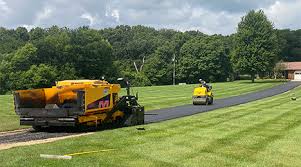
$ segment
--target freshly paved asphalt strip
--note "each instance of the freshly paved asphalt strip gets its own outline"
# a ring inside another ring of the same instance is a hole
[[[227,98],[214,100],[214,101],[213,105],[191,105],[193,104],[180,106],[164,109],[154,110],[145,113],[145,122],[146,124],[168,120],[178,118],[195,114],[205,112],[211,111],[217,109],[223,108],[250,102],[279,94],[286,92],[300,85],[301,85],[301,82],[293,81],[291,81],[271,88],[261,91]]]

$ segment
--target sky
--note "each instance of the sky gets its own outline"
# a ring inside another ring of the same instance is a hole
[[[157,29],[168,28],[181,31],[194,30],[198,30],[207,34],[219,34],[228,35],[236,32],[237,26],[242,17],[250,10],[257,10],[262,9],[276,28],[281,29],[287,28],[294,29],[301,29],[301,0],[0,0],[0,27],[11,28],[22,26],[28,29],[35,27],[49,27],[56,25],[63,27],[76,28],[80,26],[87,26],[97,29],[112,27],[119,25],[143,25],[153,27]]]

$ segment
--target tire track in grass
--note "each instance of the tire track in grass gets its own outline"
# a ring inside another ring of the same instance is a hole
[[[282,100],[290,99],[290,94],[289,92],[285,92],[283,95],[285,96],[278,96],[277,98],[273,98],[267,99],[263,101],[256,101],[251,110],[251,112],[249,111],[250,114],[247,113],[240,116],[232,116],[235,118],[229,119],[233,120],[245,117],[254,114],[252,115],[256,114],[252,111],[257,111],[255,112],[263,111],[256,108],[269,109],[271,106],[266,105],[266,103],[273,103],[279,101],[284,101]],[[227,120],[221,120],[220,122],[212,123],[207,124],[209,125],[202,126],[198,125],[200,124],[199,122],[195,123],[187,122],[187,125],[190,125],[186,127],[187,132],[189,130],[193,130],[194,126],[197,125],[201,128],[209,127],[211,126],[215,126],[226,122],[230,122]],[[233,110],[228,111],[230,112],[219,114],[221,115],[214,115],[213,117],[209,117],[208,120],[213,120],[214,118],[223,117],[227,117],[228,120],[228,115],[234,114],[235,112],[239,112],[244,109],[240,108],[239,108],[234,110],[236,110],[233,114]],[[165,129],[184,128],[186,126],[180,125],[173,125],[165,128]],[[284,103],[275,103],[274,106],[275,107],[280,106]],[[244,106],[249,104],[243,104],[240,106]],[[166,131],[162,130],[162,134]],[[158,131],[157,129],[156,132],[152,132],[155,133],[159,132]],[[191,128],[191,129],[188,128],[192,127]]]
[[[216,155],[223,156],[229,158],[229,159],[234,158],[240,161],[244,160],[249,158],[249,154],[244,157],[244,152],[238,156],[235,157],[231,156],[233,154],[231,151],[230,155],[221,153],[219,152],[225,152],[219,150],[223,149],[227,149],[229,147],[233,147],[238,145],[234,142],[241,141],[243,137],[248,137],[249,134],[254,135],[251,132],[259,131],[261,134],[267,128],[271,127],[271,125],[275,124],[275,121],[280,121],[284,120],[284,123],[287,122],[287,118],[293,118],[289,116],[294,116],[294,111],[298,111],[301,107],[299,106],[292,109],[293,113],[288,111],[278,116],[263,123],[256,124],[244,130],[240,131],[236,133],[233,133],[215,141],[210,143],[206,145],[206,147],[201,149],[203,153],[207,153],[211,154],[212,153]],[[259,142],[254,143],[256,144],[250,145],[250,149],[259,149],[263,150],[270,143],[275,141],[285,136],[291,130],[300,126],[301,120],[298,120],[286,126],[279,129],[271,135],[270,135]],[[281,97],[274,99],[266,101],[260,102],[259,101],[260,105],[266,105],[263,103],[269,102],[273,102],[278,101],[284,99],[283,103],[277,103],[272,106],[267,106],[261,110],[266,111],[270,108],[274,108],[278,106],[283,106],[279,108],[287,108],[290,104],[286,104],[287,100],[291,101],[290,96],[287,92],[284,97]],[[200,155],[201,154],[195,151],[187,156],[192,159]],[[180,145],[187,145],[187,147],[192,147],[184,141],[181,143],[177,143]],[[245,136],[239,137],[240,132]],[[271,113],[274,113],[276,111],[270,110]],[[255,130],[254,127],[259,127]],[[257,153],[254,151],[253,155]],[[235,135],[235,138],[231,137]],[[242,150],[240,149],[234,149],[237,150]],[[263,144],[265,147],[262,147]],[[250,161],[254,160],[247,160]],[[301,119],[301,114],[300,116]],[[200,136],[195,136],[198,137]]]
[[[148,154],[141,154],[141,152],[140,151],[134,152],[133,151],[129,153],[132,154],[134,153],[136,158],[142,159],[148,161],[150,161],[151,165],[149,166],[155,166],[174,167],[178,166],[177,164],[170,162],[166,162],[168,161],[161,160],[161,157],[157,157],[151,156]],[[131,165],[134,166],[141,166],[146,163],[144,162],[143,164],[139,165],[138,165],[136,161],[132,161],[135,162]]]
[[[248,144],[248,148],[245,148],[245,151],[241,152],[229,152],[231,154],[221,153],[225,151],[219,151],[227,147],[232,147],[237,146],[236,142],[250,135],[258,134],[259,133],[266,132],[266,128],[271,126],[280,122],[284,119],[288,121],[285,119],[295,115],[294,111],[295,109],[301,109],[300,105],[292,110],[287,111],[273,118],[261,123],[256,124],[238,132],[230,134],[218,139],[213,142],[209,143],[206,147],[201,150],[201,152],[208,153],[218,153],[222,155],[226,156],[230,158],[235,158],[238,160],[244,160],[248,159],[255,162],[255,159],[251,159],[253,155],[262,150],[270,143],[274,141],[279,139],[284,136],[288,133],[288,131],[301,125],[301,120],[299,119],[290,123],[283,127],[279,130],[275,130],[271,136],[259,138],[255,144]]]
[[[265,102],[260,102],[257,104],[255,104],[253,108],[248,110],[247,112],[242,111],[242,108],[235,109],[225,113],[219,114],[208,118],[208,120],[211,121],[215,119],[224,118],[223,120],[218,120],[215,122],[208,122],[208,121],[200,122],[196,121],[191,123],[190,120],[188,123],[187,121],[187,126],[179,125],[174,125],[166,127],[165,129],[171,129],[169,130],[176,129],[181,129],[179,130],[185,129],[185,131],[192,131],[196,128],[207,128],[212,127],[228,122],[241,118],[252,115],[254,115],[265,110],[270,108],[270,106],[266,106]],[[287,99],[287,97],[282,97],[280,98],[274,99],[274,98],[267,101],[268,102],[275,102],[281,100]],[[284,104],[278,103],[273,106],[274,107],[275,107],[283,105]],[[242,114],[236,115],[235,114],[239,113],[242,112]],[[245,108],[249,108],[247,107],[242,107]],[[260,110],[258,109],[259,107],[260,109]],[[161,131],[164,132],[164,130]],[[263,107],[261,106],[264,105]],[[156,133],[158,132],[157,130]]]
[[[271,108],[269,107],[263,107],[263,108],[259,110],[256,108],[248,110],[250,111],[239,115],[229,116],[230,115],[224,116],[227,118],[213,123],[209,123],[204,125],[200,125],[198,124],[200,123],[195,123],[189,124],[193,126],[194,125],[199,125],[198,127],[201,128],[205,128],[212,127],[228,122],[242,118],[248,116],[255,114],[256,114],[263,111],[265,109]],[[219,116],[214,118],[212,119],[215,119],[224,118]],[[239,110],[233,112],[238,113],[241,111]],[[276,106],[280,106],[281,104],[277,103],[279,104],[275,105]],[[235,113],[230,113],[233,114]]]
[[[240,108],[232,110],[226,113],[219,114],[215,116],[209,118],[210,120],[213,119],[225,118],[225,119],[215,123],[211,123],[204,125],[206,126],[201,126],[202,128],[205,127],[215,126],[223,123],[231,121],[237,119],[254,114],[261,112],[266,109],[270,108],[270,106],[268,106],[263,102],[261,103],[255,104],[253,108],[248,110],[248,111],[243,113],[243,114],[231,116],[228,116],[234,114],[241,112],[242,109]],[[272,99],[268,102],[273,102],[281,100],[283,100],[287,99],[287,97],[283,97],[279,99]],[[283,104],[279,103],[273,106],[274,107],[280,106]],[[242,108],[246,108],[248,107],[244,107]],[[264,105],[263,107],[261,106]],[[259,108],[261,109],[258,109]]]

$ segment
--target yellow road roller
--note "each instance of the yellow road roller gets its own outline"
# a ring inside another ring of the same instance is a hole
[[[213,99],[212,86],[208,85],[204,80],[200,79],[200,85],[194,89],[192,99],[193,105],[209,105],[213,104]]]
[[[130,95],[130,89],[129,82],[120,78],[119,81],[125,83],[127,91],[127,95],[119,97],[119,93],[121,89],[120,84],[111,84],[104,80],[65,80],[56,82],[56,86],[50,88],[46,88],[26,90],[18,90],[13,93],[14,97],[15,112],[20,116],[20,125],[31,125],[34,129],[39,130],[44,127],[61,126],[76,126],[80,125],[91,126],[98,126],[106,124],[110,124],[122,126],[138,125],[144,123],[144,107],[138,104],[138,100],[136,96]]]

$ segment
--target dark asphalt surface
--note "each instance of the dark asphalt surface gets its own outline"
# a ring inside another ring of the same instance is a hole
[[[238,96],[221,99],[215,100],[214,101],[213,105],[199,105],[195,106],[191,104],[164,109],[155,110],[145,113],[145,122],[146,124],[158,122],[182,117],[210,111],[221,108],[228,107],[241,104],[246,103],[257,100],[272,96],[283,93],[292,89],[300,85],[301,85],[301,82],[288,82],[278,86],[265,90],[258,92],[246,94]],[[55,132],[36,132],[32,129],[28,129],[27,131],[15,133],[10,134],[10,133],[0,135],[0,144],[9,143],[24,142],[33,140],[37,140],[57,137],[66,136],[77,134],[81,132],[69,132],[63,131],[59,132],[53,131]]]
[[[291,81],[272,88],[257,92],[250,93],[238,96],[231,97],[227,98],[214,100],[214,101],[213,105],[191,105],[193,104],[180,106],[165,109],[153,110],[149,112],[146,113],[145,118],[145,122],[146,124],[168,120],[182,117],[210,111],[217,109],[222,108],[233,106],[261,99],[279,94],[283,93],[292,89],[300,85],[301,85],[301,82],[293,81]]]
[[[9,143],[25,142],[35,140],[39,140],[43,139],[54,138],[59,137],[72,135],[76,134],[80,134],[79,133],[67,132],[37,132],[31,129],[28,129],[27,131],[15,133],[10,134],[10,133],[0,135],[0,144]]]

